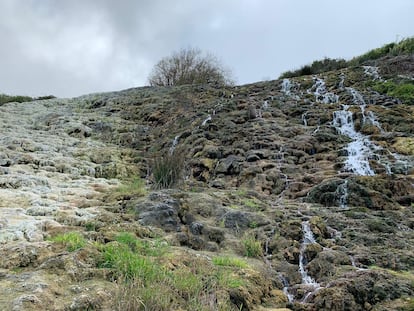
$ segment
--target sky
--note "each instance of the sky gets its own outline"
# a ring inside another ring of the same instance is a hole
[[[147,79],[154,65],[161,59],[183,48],[195,47],[214,55],[231,71],[237,84],[253,83],[262,80],[276,79],[284,71],[296,69],[323,57],[348,59],[388,43],[414,36],[414,0],[0,0],[0,93],[15,95],[73,97],[96,92],[114,91],[148,85]]]

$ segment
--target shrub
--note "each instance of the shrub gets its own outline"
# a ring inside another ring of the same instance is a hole
[[[154,188],[158,189],[162,189],[171,188],[175,186],[179,183],[182,178],[184,167],[184,161],[183,152],[177,150],[173,152],[166,153],[162,156],[155,158],[152,165],[152,171],[154,182]]]
[[[188,48],[173,53],[172,56],[166,57],[160,60],[153,69],[148,79],[150,86],[169,86],[191,84],[203,84],[212,82],[223,85],[233,84],[233,82],[230,76],[230,72],[223,67],[216,57],[210,54],[204,55],[202,53],[199,49],[192,48]]]
[[[301,76],[306,75],[311,75],[329,71],[336,70],[346,67],[347,63],[344,59],[335,59],[325,58],[322,60],[315,60],[312,64],[304,66],[294,71],[288,71],[282,74],[279,78],[289,78]]]
[[[29,102],[35,100],[31,97],[27,96],[13,96],[4,94],[0,94],[0,105],[10,102],[20,102],[18,103],[25,102]]]

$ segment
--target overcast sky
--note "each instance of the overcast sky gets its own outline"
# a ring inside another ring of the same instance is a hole
[[[414,35],[414,0],[0,0],[0,93],[16,94],[36,96],[52,94],[61,97],[71,97],[95,92],[120,90],[127,88],[146,85],[148,75],[156,62],[176,50],[187,47],[196,47],[214,54],[231,70],[238,85],[266,79],[275,79],[284,71],[294,69],[324,57],[348,59],[374,48]]]

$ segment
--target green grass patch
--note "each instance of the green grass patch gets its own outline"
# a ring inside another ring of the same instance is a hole
[[[51,238],[50,240],[57,243],[61,243],[66,246],[67,250],[70,252],[72,252],[81,248],[85,246],[86,245],[86,241],[84,237],[78,232],[68,232],[70,233],[59,234]]]
[[[386,94],[392,97],[395,97],[400,99],[405,103],[410,104],[414,104],[414,84],[412,83],[404,83],[398,84],[394,82],[390,81],[385,81],[387,82],[378,82],[373,85],[372,88],[376,91],[382,94]]]
[[[212,260],[213,264],[217,266],[225,266],[241,268],[247,268],[248,266],[248,264],[243,260],[235,257],[221,256],[217,256],[219,257],[214,257]]]
[[[261,242],[257,240],[253,234],[245,234],[243,238],[242,237],[242,242],[244,253],[245,256],[250,257],[259,257],[263,255],[263,252]]]
[[[145,183],[140,177],[135,177],[126,181],[114,190],[114,195],[117,196],[143,196],[146,194]]]

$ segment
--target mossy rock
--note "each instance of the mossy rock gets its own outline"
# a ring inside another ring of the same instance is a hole
[[[410,155],[413,156],[414,154],[414,138],[412,137],[398,137],[396,140],[396,141],[392,146],[398,153],[406,155]]]

